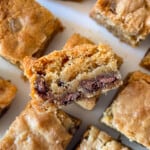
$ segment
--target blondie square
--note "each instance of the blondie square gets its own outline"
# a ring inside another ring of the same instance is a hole
[[[16,86],[11,83],[11,82],[4,79],[0,77],[0,116],[6,111],[11,104],[16,94],[17,90]]]
[[[76,47],[77,46],[85,44],[90,44],[95,45],[95,43],[87,38],[77,33],[76,33],[72,35],[68,40],[63,48],[64,49],[71,49]],[[81,99],[75,102],[83,108],[87,110],[91,110],[95,107],[96,103],[98,100],[100,96],[101,95],[97,95],[97,96],[91,98]],[[117,60],[118,68],[120,67],[123,61],[122,58],[115,54],[115,56]]]
[[[150,33],[150,1],[148,0],[140,0],[136,1],[132,0],[97,0],[97,1],[90,14],[91,17],[104,26],[115,35],[121,39],[121,40],[126,42],[134,46],[138,45],[140,41],[145,39]]]
[[[143,73],[139,71],[136,71],[129,75],[129,76],[123,87],[119,93],[118,94],[113,103],[106,111],[103,116],[102,121],[103,122],[107,125],[117,130],[129,138],[129,140],[138,142],[139,143],[150,149],[150,132],[149,134],[150,126],[150,79],[150,75]]]
[[[145,68],[149,70],[150,70],[150,47],[141,61],[140,64],[140,65]]]
[[[54,51],[51,53],[38,59],[34,59],[30,57],[26,57],[24,60],[24,72],[29,80],[31,88],[31,94],[30,94],[32,98],[40,98],[44,100],[44,101],[48,101],[54,103],[58,105],[65,105],[74,101],[85,99],[94,98],[98,96],[102,93],[106,93],[108,91],[118,87],[122,84],[121,76],[118,70],[118,66],[117,62],[116,55],[108,45],[103,44],[99,44],[98,46],[90,44],[83,44],[70,49],[66,48],[62,50],[58,51]]]
[[[81,34],[76,33],[72,35],[68,40],[63,48],[64,49],[71,49],[77,46],[84,44],[90,44],[94,45],[94,43],[92,41],[85,37],[80,35]],[[78,104],[78,105],[87,110],[91,110],[95,107],[96,103],[98,100],[99,99],[99,95],[96,96],[91,98],[81,99],[75,102]]]
[[[77,146],[76,150],[128,150],[130,149],[126,147],[119,142],[115,140],[105,132],[100,130],[94,126],[90,126],[88,130],[84,133],[82,140],[78,147]]]
[[[59,21],[53,14],[43,7],[38,4],[35,0],[1,0],[0,3],[0,55],[7,60],[8,60],[12,63],[17,65],[21,67],[23,59],[26,56],[32,56],[37,57],[41,55],[44,51],[49,41],[56,33],[62,29],[61,23]]]
[[[37,100],[31,100],[28,104],[24,111],[20,114],[12,124],[0,142],[0,149],[3,150],[13,149],[14,150],[65,150],[79,126],[81,122],[77,119],[65,113],[64,111],[60,110],[53,105],[49,103]]]

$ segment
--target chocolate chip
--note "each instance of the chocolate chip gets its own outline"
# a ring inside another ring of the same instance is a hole
[[[82,88],[91,93],[92,92],[99,90],[98,89],[97,83],[95,79],[90,79],[92,80],[82,80],[80,84]]]
[[[101,89],[107,87],[107,85],[108,85],[113,83],[117,80],[114,73],[109,73],[111,74],[104,74],[100,75],[95,78],[88,80],[83,80],[80,82],[80,86],[86,91],[90,93],[97,91],[99,89]]]
[[[101,75],[96,78],[97,82],[104,83],[104,84],[107,83],[113,83],[111,82],[115,81],[116,77],[115,77],[110,74],[111,75],[107,74],[105,75]]]
[[[45,72],[41,71],[37,71],[37,74],[43,76],[45,76]]]
[[[48,90],[48,85],[47,87],[46,82],[44,78],[45,77],[39,76],[38,76],[35,84],[35,88],[39,94],[46,94],[46,93]]]
[[[81,98],[81,93],[80,92],[76,92],[74,93],[68,93],[63,96],[61,100],[61,104],[66,105],[72,102],[72,101],[79,100],[77,99]]]
[[[57,83],[58,86],[64,86],[64,82],[60,80],[58,80]]]

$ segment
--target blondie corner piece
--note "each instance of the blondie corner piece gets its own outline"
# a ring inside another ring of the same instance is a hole
[[[11,83],[11,82],[4,79],[0,77],[0,116],[2,116],[9,107],[11,104],[13,100],[16,95],[17,90],[16,86]]]
[[[150,4],[149,0],[140,0],[136,1],[132,0],[117,0],[119,1],[113,0],[97,0],[97,1],[90,14],[91,17],[104,26],[115,35],[121,39],[123,41],[133,46],[134,46],[138,45],[140,41],[145,39],[150,33]]]
[[[127,81],[125,81],[125,84],[121,90],[118,94],[115,100],[111,106],[107,109],[103,116],[102,121],[103,122],[107,125],[117,130],[129,138],[129,140],[138,142],[139,143],[150,149],[150,133],[148,132],[150,129],[150,79],[150,75],[137,71],[129,75],[129,77]]]
[[[27,56],[24,60],[24,66],[25,74],[29,80],[31,88],[31,94],[30,94],[32,98],[40,98],[44,100],[44,101],[48,101],[60,105],[65,105],[77,100],[86,99],[90,98],[95,97],[101,93],[104,93],[115,88],[119,87],[122,83],[120,72],[118,70],[117,60],[114,53],[111,48],[107,45],[101,44],[99,46],[88,44],[83,44],[71,49],[65,49],[58,51],[54,51],[48,55],[42,57],[38,59],[33,59]]]
[[[55,34],[61,30],[62,30],[62,26],[58,19],[50,12],[46,9],[38,4],[35,0],[1,0],[0,3],[0,55],[7,60],[16,65],[20,67],[22,67],[22,61],[25,56],[30,56],[39,57],[44,51],[49,41]]]
[[[140,64],[140,65],[150,71],[150,47],[141,61]]]
[[[64,111],[60,110],[53,105],[49,103],[46,102],[44,103],[38,100],[31,100],[28,104],[24,111],[20,114],[12,124],[4,136],[0,141],[0,150],[6,150],[10,149],[17,150],[65,150],[67,146],[71,140],[76,131],[79,127],[81,121],[65,113]]]
[[[77,146],[76,150],[128,150],[130,149],[126,147],[119,142],[115,140],[106,133],[93,126],[90,126],[88,130],[84,133],[82,140],[78,147]]]
[[[80,46],[84,44],[88,44],[95,45],[95,43],[90,40],[89,39],[85,37],[80,35],[81,34],[75,33],[68,39],[68,40],[63,48],[64,49],[71,49],[77,47],[75,46]],[[81,99],[75,102],[83,108],[87,110],[92,110],[95,106],[100,96],[101,95],[97,95],[97,96],[91,98]],[[117,60],[118,67],[119,69],[123,61],[122,58],[115,54],[115,56]]]

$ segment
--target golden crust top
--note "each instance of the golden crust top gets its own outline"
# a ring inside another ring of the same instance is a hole
[[[69,79],[73,74],[73,76],[78,74],[81,72],[86,71],[89,66],[93,67],[97,65],[101,65],[110,64],[110,68],[114,68],[114,70],[117,70],[117,63],[116,65],[117,60],[115,59],[114,54],[111,48],[107,45],[101,44],[98,46],[93,45],[89,44],[84,44],[81,46],[77,46],[73,49],[69,50],[67,49],[59,51],[55,51],[49,54],[38,59],[34,59],[27,57],[24,60],[24,64],[25,74],[28,76],[30,76],[32,71],[32,73],[34,73],[41,70],[45,70],[47,72],[57,72],[61,71],[61,69],[66,61],[67,61],[67,66],[65,71],[64,69],[64,73],[66,73],[69,75],[68,76],[64,77]],[[86,62],[85,60],[92,62],[90,63]],[[72,64],[70,67],[69,62],[73,63]],[[67,73],[67,69],[68,70],[70,71]],[[90,59],[90,60],[88,59],[89,57]],[[30,70],[31,72],[28,71]]]
[[[142,37],[140,37],[142,39],[147,36],[150,32],[150,4],[149,0],[136,0],[138,1],[132,0],[98,0],[92,11],[91,16],[93,12],[98,14],[99,13],[103,15],[103,16],[107,16],[108,20],[108,22],[113,22],[110,24],[114,25],[113,24],[117,27],[118,27],[123,31],[133,37],[138,35]]]
[[[78,46],[84,44],[90,44],[95,45],[92,41],[85,37],[80,35],[81,34],[75,33],[68,39],[68,40],[64,46],[63,49],[70,49],[76,47],[74,46]]]
[[[78,120],[71,117],[62,111],[57,109],[55,106],[49,103],[44,103],[38,100],[31,100],[28,104],[24,111],[20,114],[12,124],[0,142],[0,149],[3,150],[13,149],[20,150],[27,150],[25,149],[35,150],[48,149],[46,150],[57,149],[62,150],[66,149],[66,148],[72,137],[76,129],[79,125],[79,121]]]
[[[12,84],[12,83],[8,81],[3,79],[4,78],[0,78],[0,109],[3,109],[10,105],[16,94],[17,90],[16,86]]]
[[[116,141],[106,133],[102,131],[101,131],[95,127],[93,126],[91,126],[84,134],[83,138],[80,144],[77,148],[76,150],[81,150],[85,149],[88,150],[92,149],[99,150],[97,149],[103,150],[107,150],[105,149],[111,150],[109,149],[120,150],[129,150],[128,148],[124,146],[120,143]]]
[[[150,100],[149,102],[150,94],[150,75],[138,71],[133,73],[129,76],[127,83],[123,89],[118,95],[111,107],[107,109],[102,120],[105,123],[116,129],[125,135],[131,140],[133,140],[142,144],[148,148],[150,148],[150,140],[149,138],[150,132],[149,133],[150,128],[150,115],[149,117],[150,111]]]
[[[15,64],[20,64],[25,56],[31,56],[35,55],[39,52],[40,54],[46,45],[48,40],[53,36],[53,34],[60,30],[62,28],[60,22],[54,17],[52,13],[47,10],[43,7],[38,4],[35,0],[1,0],[0,3],[0,55],[2,56],[11,62]]]

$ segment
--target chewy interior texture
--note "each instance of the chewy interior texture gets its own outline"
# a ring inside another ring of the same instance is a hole
[[[90,44],[83,44],[82,46],[78,46],[71,50],[67,50],[55,51],[46,56],[39,59],[34,60],[28,57],[25,59],[24,63],[25,73],[30,80],[31,88],[31,97],[39,97],[46,101],[47,100],[51,102],[56,103],[59,105],[64,105],[69,103],[73,101],[79,100],[85,98],[90,98],[115,88],[122,85],[121,76],[118,70],[117,60],[112,50],[109,46],[101,44],[99,46],[95,46]]]
[[[77,33],[74,33],[67,41],[64,46],[63,49],[71,49],[77,47],[75,46],[80,46],[84,44],[86,44],[97,45],[92,41],[88,39],[88,38],[81,35]],[[94,97],[88,98],[84,98],[77,101],[75,101],[78,105],[87,110],[92,110],[95,106],[101,95],[100,93],[99,95],[97,95]],[[120,68],[120,67],[123,62],[122,58],[116,54],[115,55],[117,62],[118,68]]]

